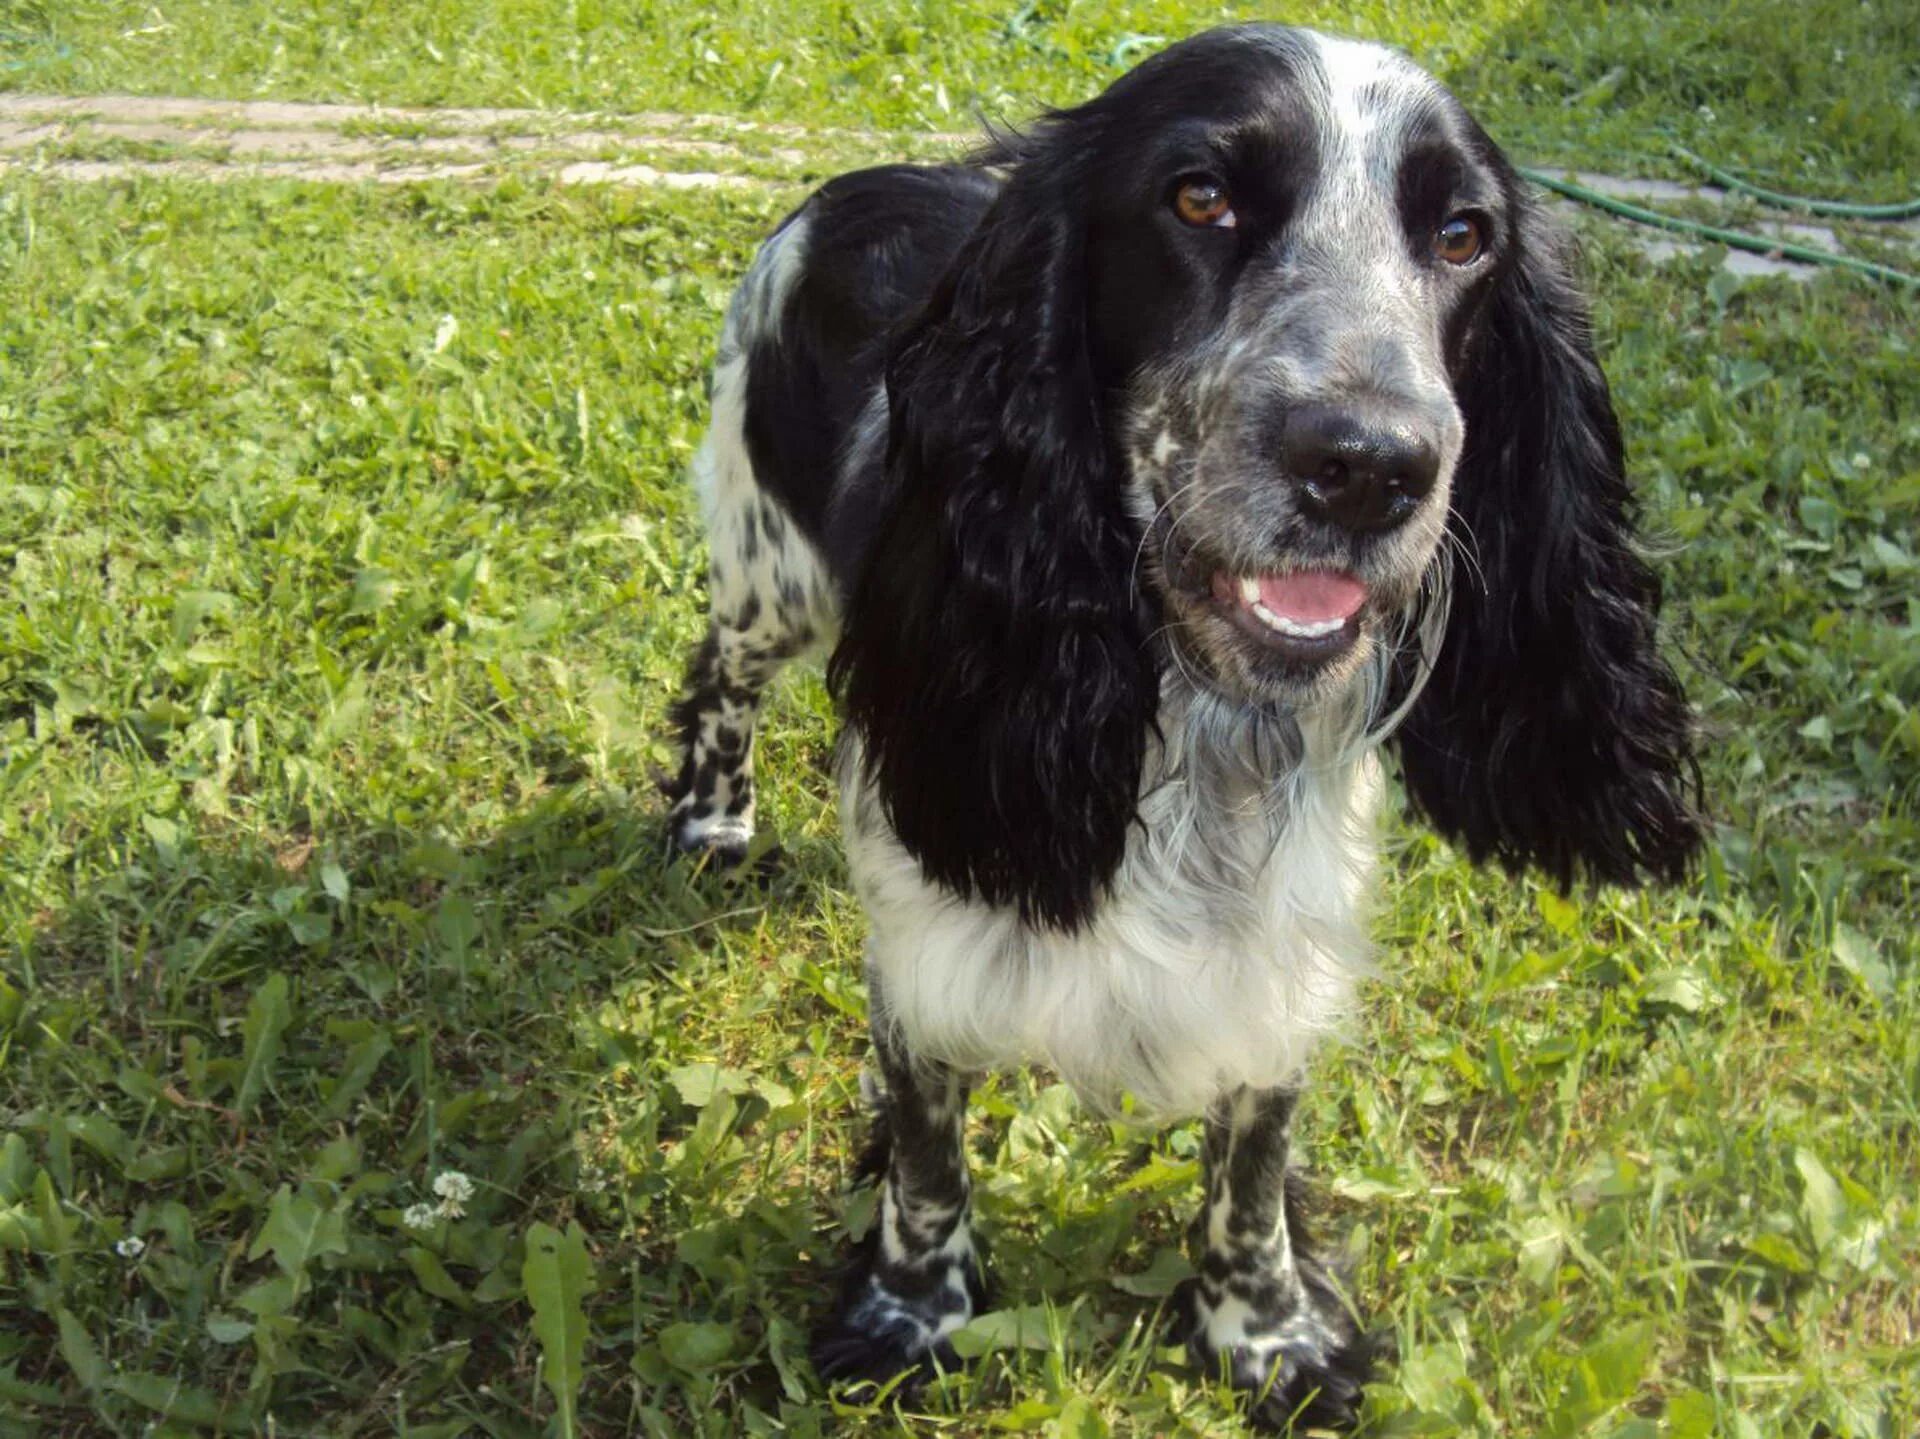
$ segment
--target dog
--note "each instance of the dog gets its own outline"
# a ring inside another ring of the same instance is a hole
[[[825,1379],[886,1379],[953,1361],[949,1336],[984,1306],[962,1134],[970,1074],[1032,1060],[1052,1066],[1092,1107],[1166,1119],[1204,1115],[1204,1201],[1195,1274],[1173,1301],[1193,1360],[1247,1392],[1256,1423],[1344,1423],[1356,1416],[1370,1345],[1313,1244],[1289,1180],[1290,1116],[1313,1044],[1345,1015],[1369,954],[1367,911],[1386,752],[1423,817],[1475,859],[1569,883],[1673,881],[1703,834],[1689,708],[1655,643],[1661,585],[1637,550],[1621,438],[1563,236],[1462,104],[1396,51],[1298,29],[1252,24],[1202,33],[1149,58],[1091,101],[991,139],[970,163],[872,168],[827,181],[768,237],[731,302],[712,380],[712,427],[694,467],[711,541],[709,628],[674,714],[684,759],[669,787],[673,847],[738,862],[754,836],[753,742],[761,695],[782,663],[831,644],[828,674],[846,721],[836,763],[848,866],[866,912],[881,1188],[876,1225],[812,1351]]]

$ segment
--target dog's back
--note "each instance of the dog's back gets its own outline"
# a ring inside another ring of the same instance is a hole
[[[786,219],[761,248],[729,316],[722,367],[735,349],[744,367],[744,437],[755,476],[818,547],[840,586],[849,584],[871,534],[874,507],[843,491],[848,480],[859,490],[860,469],[846,453],[866,413],[884,416],[880,395],[889,335],[919,310],[998,190],[997,180],[977,167],[893,165],[834,177]]]

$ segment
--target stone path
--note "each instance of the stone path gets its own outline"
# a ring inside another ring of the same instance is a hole
[[[846,166],[886,159],[924,159],[961,154],[977,136],[802,127],[715,115],[650,112],[622,115],[573,114],[523,109],[429,109],[133,96],[68,97],[0,93],[0,175],[21,170],[75,183],[154,175],[211,180],[275,177],[323,182],[404,184],[430,180],[491,181],[510,175],[544,175],[564,184],[655,185],[680,189],[775,188],[805,185]],[[1617,198],[1669,208],[1705,205],[1736,228],[1837,252],[1843,248],[1839,227],[1759,216],[1720,188],[1555,171]],[[1734,273],[1809,275],[1812,267],[1783,259],[1734,251],[1723,262]],[[1657,259],[1700,248],[1669,235],[1621,222],[1645,253]],[[1870,232],[1920,262],[1920,222],[1875,225]]]
[[[424,109],[279,102],[241,102],[163,97],[0,94],[0,169],[27,169],[59,179],[83,181],[150,175],[211,178],[280,177],[338,183],[483,180],[511,173],[549,175],[563,183],[657,184],[684,189],[800,184],[841,156],[954,154],[966,148],[973,136],[804,128],[725,116],[655,112],[624,115],[570,114],[520,109]]]

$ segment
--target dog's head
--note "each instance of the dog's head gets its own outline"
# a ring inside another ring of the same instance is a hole
[[[1211,683],[1250,703],[1295,707],[1323,701],[1414,640],[1410,620],[1433,585],[1466,424],[1454,388],[1476,337],[1475,316],[1518,252],[1515,177],[1459,105],[1426,74],[1385,49],[1287,30],[1219,31],[1156,57],[1063,125],[1094,125],[1099,140],[1079,154],[1087,189],[1087,346],[1125,464],[1129,506],[1141,528],[1143,571],[1166,610],[1169,639]]]
[[[889,364],[893,508],[851,611],[837,669],[899,834],[935,877],[1059,924],[1081,920],[1122,854],[1163,674],[1171,666],[1229,703],[1279,713],[1337,705],[1379,734],[1400,720],[1403,764],[1415,799],[1478,857],[1541,865],[1564,883],[1579,862],[1606,879],[1677,873],[1698,837],[1684,787],[1690,761],[1684,702],[1653,641],[1659,587],[1635,551],[1619,433],[1560,241],[1496,146],[1438,82],[1390,50],[1278,27],[1248,26],[1206,33],[1154,56],[1093,101],[1001,142],[1004,188]]]

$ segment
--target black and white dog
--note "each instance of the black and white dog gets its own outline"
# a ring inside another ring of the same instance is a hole
[[[1093,1106],[1205,1118],[1206,1196],[1197,1276],[1180,1298],[1192,1355],[1253,1393],[1256,1418],[1342,1420],[1356,1409],[1366,1346],[1288,1200],[1289,1114],[1312,1046],[1346,1011],[1369,955],[1366,906],[1389,739],[1413,801],[1477,860],[1622,882],[1679,876],[1699,841],[1687,704],[1655,644],[1659,583],[1636,553],[1620,436],[1561,239],[1486,134],[1437,82],[1391,51],[1284,27],[1214,30],[1163,51],[1082,107],[1049,115],[968,165],[865,170],[829,181],[766,241],[732,304],[712,385],[713,424],[696,469],[711,536],[711,627],[676,712],[686,756],[671,796],[674,844],[735,860],[753,835],[752,746],[761,692],[782,662],[837,637],[829,673],[847,715],[838,773],[851,875],[872,923],[867,962],[887,1153],[876,1233],[814,1351],[823,1375],[884,1377],[952,1355],[945,1339],[982,1305],[962,1135],[969,1073],[1028,1060],[1050,1064]]]

